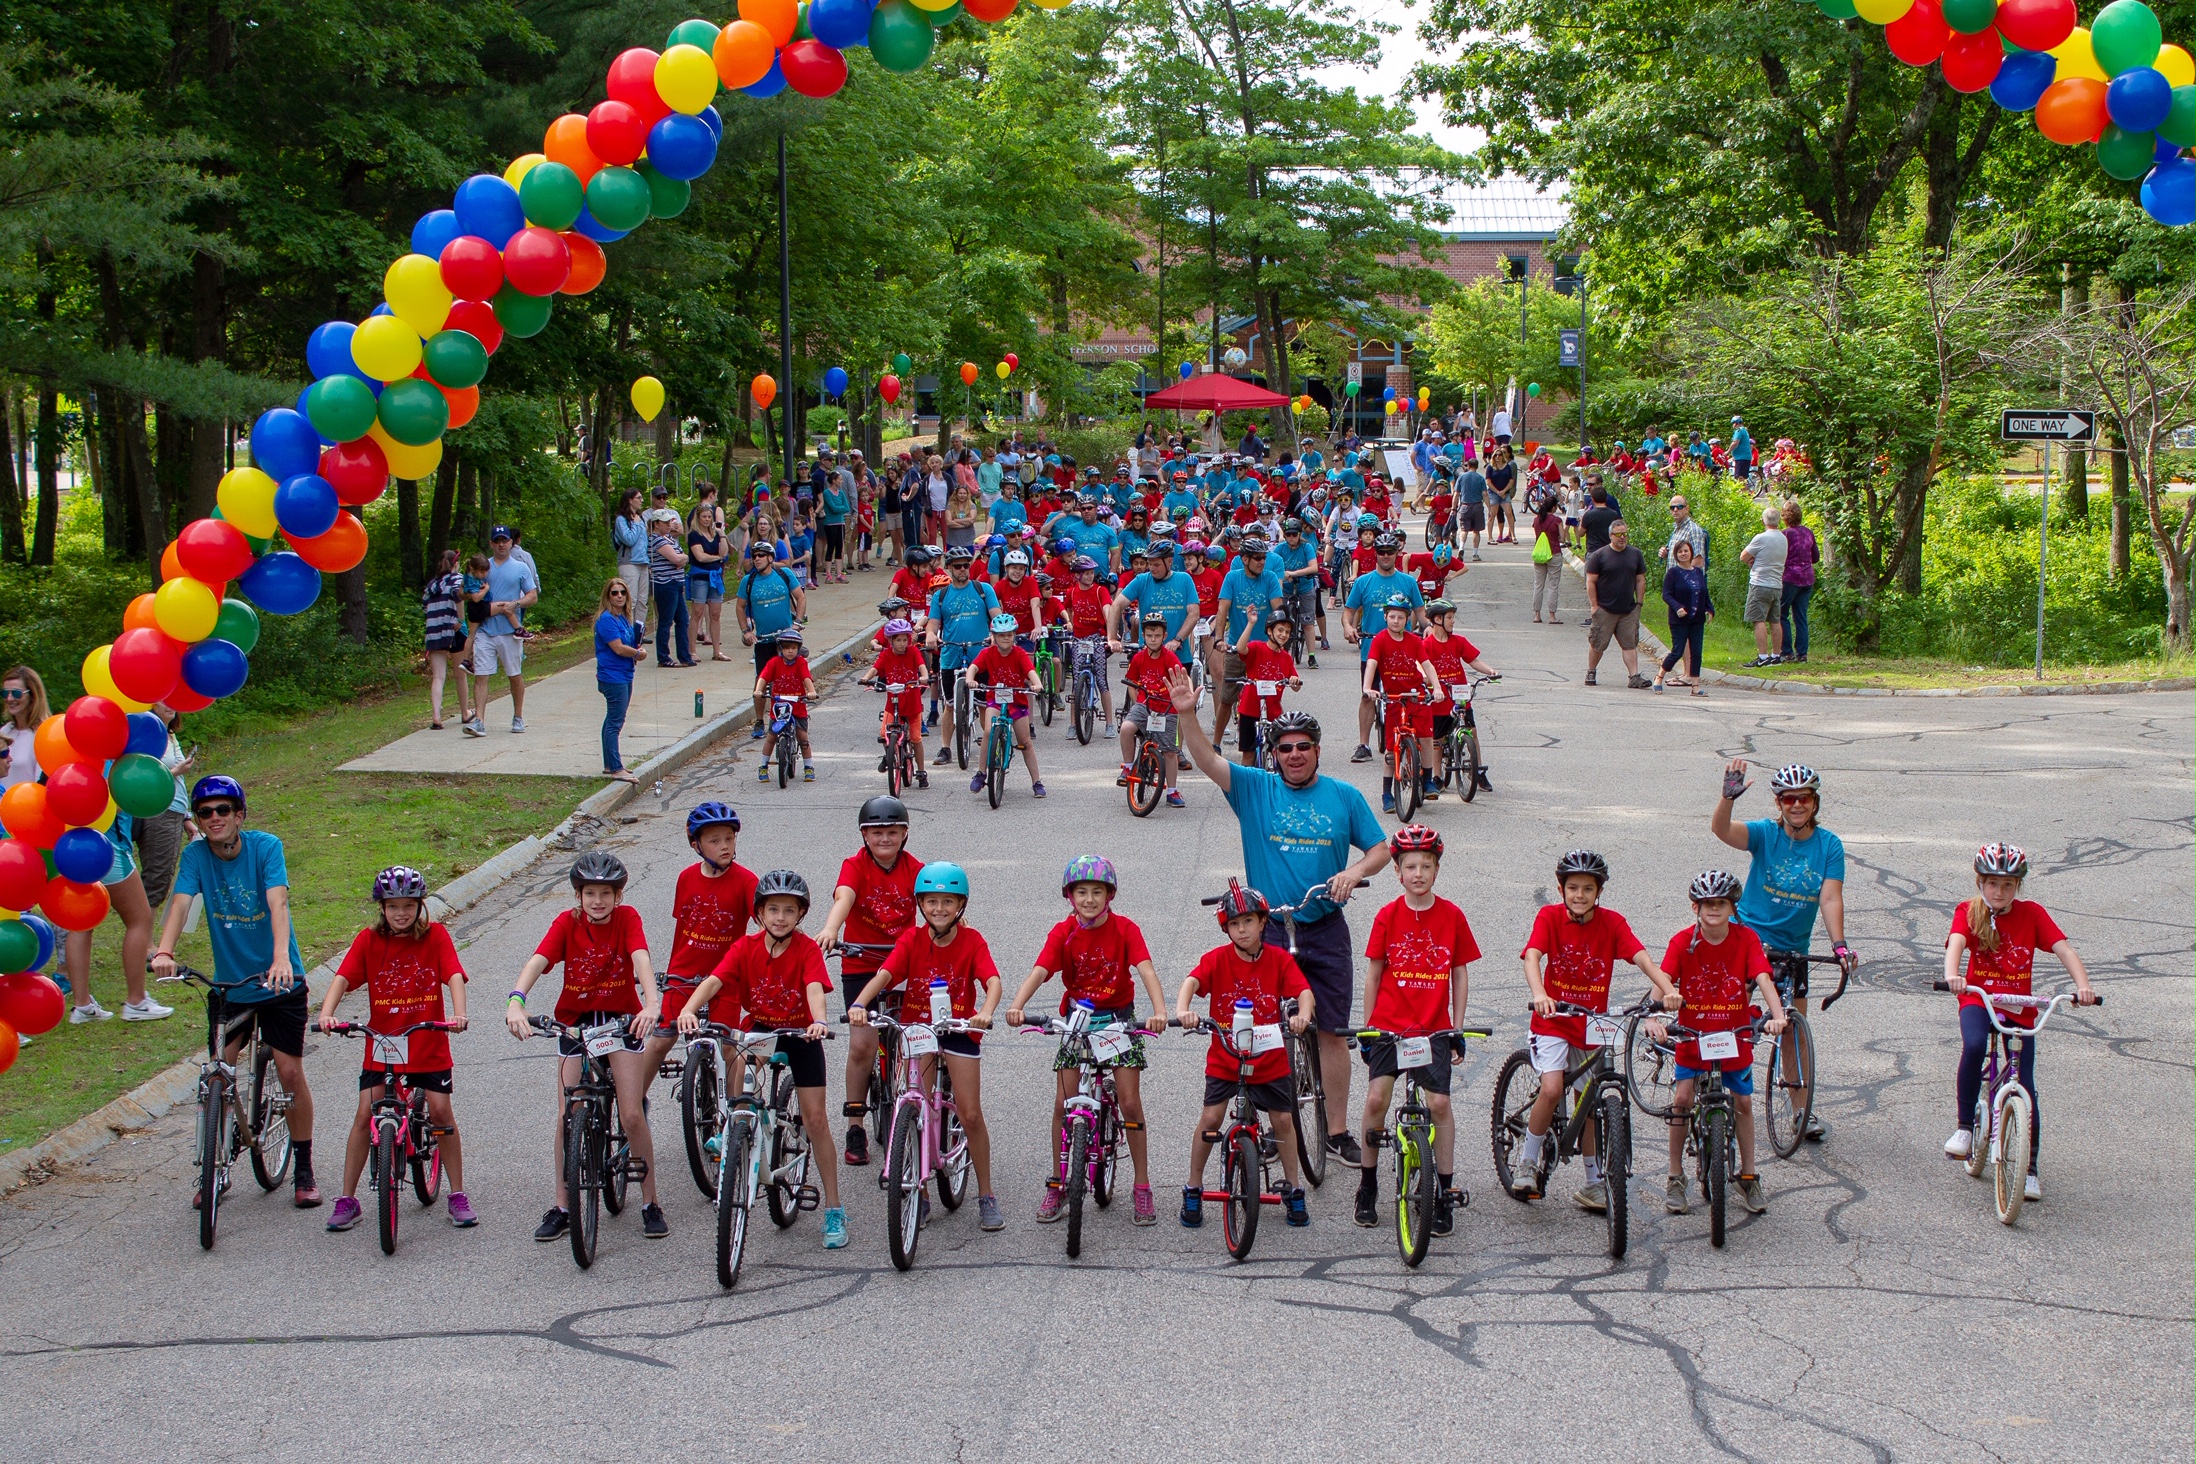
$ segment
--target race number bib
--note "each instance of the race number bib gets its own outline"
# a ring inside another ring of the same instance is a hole
[[[903,694],[909,689],[906,685],[898,683],[887,683],[886,690],[888,694],[896,696]]]
[[[1699,1052],[1704,1060],[1729,1060],[1739,1057],[1737,1033],[1731,1031],[1703,1033],[1698,1040]]]
[[[939,1050],[939,1042],[935,1030],[924,1026],[913,1026],[903,1029],[903,1038],[906,1053],[912,1057],[922,1057],[936,1054]]]
[[[1094,1061],[1103,1064],[1120,1062],[1131,1050],[1135,1039],[1125,1030],[1108,1028],[1090,1033],[1089,1044]]]
[[[1276,681],[1262,680],[1254,683],[1256,695],[1262,698],[1272,698],[1279,694],[1280,684]]]
[[[1449,696],[1453,702],[1461,704],[1467,701],[1470,695],[1470,689],[1468,683],[1459,682],[1448,684],[1448,690]]]
[[[377,1064],[394,1067],[404,1065],[408,1056],[405,1038],[374,1032],[371,1036],[374,1058]]]
[[[1587,1016],[1582,1047],[1616,1046],[1622,1044],[1624,1033],[1624,1025],[1615,1018],[1599,1014]]]
[[[1429,1066],[1433,1062],[1432,1040],[1428,1036],[1398,1037],[1395,1042],[1396,1060],[1399,1069],[1409,1069]]]
[[[1281,1024],[1254,1024],[1252,1032],[1251,1055],[1257,1056],[1281,1050],[1285,1044]]]
[[[603,1057],[624,1047],[625,1028],[623,1023],[615,1021],[582,1030],[585,1052],[592,1057]]]
[[[1003,707],[1012,705],[1015,699],[1015,694],[1012,688],[999,687],[993,690],[992,701],[994,706]]]
[[[1201,617],[1197,623],[1195,633],[1199,636],[1210,636],[1213,632],[1215,617]]]

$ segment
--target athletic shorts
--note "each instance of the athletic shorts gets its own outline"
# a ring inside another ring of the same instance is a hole
[[[758,676],[766,669],[770,661],[778,656],[776,636],[765,637],[759,635],[753,648],[755,670]]]
[[[1137,1025],[1133,1007],[1114,1009],[1098,1009],[1093,1012],[1091,1024],[1093,1029],[1109,1026],[1133,1027]],[[1131,1045],[1127,1053],[1109,1065],[1116,1068],[1141,1070],[1148,1066],[1143,1038],[1131,1038]],[[1080,1062],[1063,1043],[1056,1054],[1053,1065],[1053,1071],[1070,1071],[1079,1069]]]
[[[1355,1030],[1350,1020],[1355,988],[1352,940],[1346,918],[1337,910],[1315,922],[1298,922],[1296,959],[1314,996],[1316,1021],[1320,1030],[1339,1033]],[[1268,922],[1265,939],[1286,949],[1287,934],[1279,919]]]
[[[286,992],[268,1001],[247,1005],[223,1004],[225,1045],[248,1039],[255,1029],[273,1051],[295,1057],[302,1057],[308,1009],[308,993],[304,982],[300,980]]]
[[[447,1095],[453,1092],[453,1069],[446,1068],[440,1070],[401,1072],[399,1076],[406,1085],[417,1091]],[[359,1081],[359,1091],[367,1092],[384,1086],[385,1078],[383,1071],[377,1067],[362,1070]]]
[[[981,1037],[979,1033],[957,1032],[942,1032],[937,1034],[941,1053],[972,1059],[981,1059]]]
[[[1427,1092],[1447,1095],[1451,1091],[1453,1047],[1448,1039],[1434,1041],[1432,1062],[1417,1069],[1419,1085]],[[1361,1044],[1361,1052],[1367,1068],[1368,1078],[1398,1077],[1401,1073],[1396,1060],[1396,1044],[1393,1038],[1370,1039]]]
[[[822,1041],[783,1031],[777,1040],[776,1051],[786,1057],[796,1088],[823,1088],[826,1084],[826,1070]]]
[[[1529,1035],[1529,1046],[1533,1067],[1537,1073],[1566,1073],[1573,1061],[1584,1057],[1586,1050],[1573,1047],[1562,1037],[1534,1033]]]
[[[1751,1065],[1739,1069],[1724,1071],[1723,1076],[1724,1087],[1727,1091],[1740,1096],[1752,1096],[1754,1092],[1754,1080]],[[1703,1078],[1707,1070],[1691,1068],[1678,1063],[1675,1067],[1674,1082],[1681,1082]]]
[[[1459,513],[1459,529],[1464,532],[1485,531],[1485,509],[1483,503],[1469,503],[1461,506]]]
[[[1147,728],[1152,713],[1149,704],[1139,701],[1122,711],[1121,722],[1123,727],[1132,728],[1140,733]],[[1180,716],[1170,710],[1166,715],[1173,718],[1169,725],[1166,737],[1162,741],[1162,745],[1178,752],[1181,746]]]
[[[1422,700],[1400,705],[1392,701],[1388,704],[1385,715],[1392,717],[1399,710],[1403,710],[1407,734],[1419,737],[1430,737],[1434,736],[1433,723],[1433,712],[1431,704]]]
[[[1438,714],[1432,718],[1432,735],[1438,739],[1446,739],[1453,733],[1457,720],[1453,714]]]
[[[1238,703],[1245,679],[1245,666],[1242,658],[1233,648],[1223,650],[1220,700],[1223,705],[1234,705]]]
[[[499,664],[504,675],[514,676],[521,675],[524,656],[523,644],[517,636],[509,634],[490,634],[482,632],[474,636],[472,660],[473,673],[477,676],[492,676],[498,673]]]
[[[1253,1107],[1268,1113],[1294,1113],[1296,1104],[1292,1085],[1280,1081],[1248,1084],[1247,1091]],[[1204,1104],[1208,1107],[1222,1106],[1232,1102],[1237,1088],[1236,1080],[1208,1075],[1205,1079]]]

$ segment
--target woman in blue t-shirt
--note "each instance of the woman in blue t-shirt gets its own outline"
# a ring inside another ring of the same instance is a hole
[[[621,577],[607,581],[600,598],[595,629],[595,652],[598,686],[607,706],[601,732],[604,776],[629,784],[638,780],[623,765],[617,741],[625,721],[633,687],[635,663],[647,653],[641,647],[638,627],[632,616],[632,593]]]

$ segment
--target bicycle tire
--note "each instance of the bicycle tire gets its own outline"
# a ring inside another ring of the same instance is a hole
[[[1163,789],[1165,775],[1156,740],[1147,737],[1142,740],[1131,773],[1127,796],[1130,811],[1139,818],[1146,817],[1158,806]]]
[[[272,1051],[260,1044],[255,1057],[251,1093],[253,1119],[251,1161],[255,1179],[263,1191],[272,1192],[280,1186],[290,1169],[294,1151],[292,1137],[288,1128],[286,1104],[277,1102],[277,1095],[285,1096],[278,1071],[273,1070]],[[271,1072],[273,1076],[271,1092],[268,1079]]]
[[[711,1185],[716,1196],[717,1224],[717,1275],[721,1287],[728,1290],[736,1285],[744,1256],[751,1197],[747,1193],[747,1174],[750,1167],[750,1129],[747,1123],[732,1123],[723,1139],[723,1182]]]
[[[865,1118],[871,1142],[881,1151],[886,1147],[889,1137],[891,1118],[895,1099],[886,1067],[882,1044],[877,1059],[872,1065],[868,1080]]]
[[[1479,789],[1478,776],[1481,760],[1476,732],[1465,732],[1458,741],[1462,755],[1460,768],[1453,768],[1452,773],[1458,782],[1457,792],[1463,802],[1469,803],[1474,800]]]
[[[972,699],[967,693],[966,680],[957,678],[954,696],[954,743],[956,758],[960,770],[967,771],[970,761],[969,725],[973,712]]]
[[[1629,1111],[1626,1095],[1621,1085],[1611,1082],[1603,1086],[1600,1142],[1607,1199],[1605,1214],[1608,1232],[1609,1254],[1612,1259],[1622,1260],[1628,1247],[1628,1215],[1630,1164],[1630,1140]]]
[[[603,1099],[603,1105],[608,1111],[608,1130],[602,1137],[603,1147],[596,1160],[604,1206],[613,1217],[623,1213],[628,1196],[629,1177],[625,1163],[631,1152],[614,1096]]]
[[[201,1091],[199,1127],[199,1236],[202,1249],[210,1250],[215,1242],[223,1170],[227,1162],[230,1118],[228,1079],[216,1070],[206,1076]]]
[[[1726,1239],[1728,1160],[1727,1118],[1723,1112],[1711,1112],[1703,1124],[1701,1162],[1703,1191],[1707,1199],[1710,1216],[1710,1236],[1712,1247],[1723,1248]]]
[[[1262,1169],[1255,1132],[1245,1129],[1232,1133],[1226,1141],[1224,1172],[1225,1199],[1223,1206],[1224,1233],[1228,1252],[1237,1261],[1247,1259],[1255,1239],[1261,1202]]]
[[[775,763],[779,788],[783,789],[788,786],[792,778],[793,766],[792,742],[795,736],[793,728],[789,725],[785,731],[779,735],[775,755]]]
[[[414,1194],[422,1208],[430,1207],[438,1200],[443,1176],[443,1167],[438,1138],[429,1137],[426,1152],[415,1151],[409,1162]]]
[[[1652,1118],[1666,1120],[1674,1113],[1675,1056],[1673,1043],[1656,1042],[1642,1033],[1643,1019],[1634,1017],[1626,1022],[1624,1061],[1624,1085],[1631,1101]]]
[[[917,1103],[906,1103],[896,1114],[887,1159],[887,1235],[889,1252],[894,1266],[904,1272],[912,1268],[919,1241],[921,1197],[922,1193],[920,1121],[916,1114]]]
[[[706,1140],[722,1126],[715,1061],[703,1061],[700,1053],[690,1045],[680,1083],[680,1104],[684,1146],[695,1183],[704,1197],[714,1199],[718,1190],[717,1166],[708,1158]]]
[[[1397,816],[1402,823],[1409,823],[1419,807],[1423,792],[1423,786],[1416,738],[1408,732],[1406,718],[1406,730],[1396,739],[1394,761],[1394,799]]]
[[[1990,1095],[1986,1085],[1985,1091],[1978,1096],[1971,1134],[1970,1152],[1964,1162],[1964,1167],[1971,1178],[1982,1178],[1988,1166],[1989,1147],[1992,1130]]]
[[[1066,1163],[1064,1207],[1066,1212],[1066,1254],[1071,1259],[1079,1257],[1082,1244],[1083,1209],[1088,1185],[1090,1130],[1087,1118],[1079,1113],[1069,1119]]]
[[[884,761],[888,784],[888,795],[898,797],[905,786],[905,764],[904,739],[888,736]]]
[[[1039,668],[1041,688],[1037,701],[1042,724],[1048,728],[1054,725],[1056,686],[1058,676],[1057,662],[1048,654],[1043,665]]]
[[[1092,1170],[1092,1196],[1100,1208],[1108,1207],[1117,1190],[1119,1151],[1123,1138],[1117,1113],[1111,1106],[1101,1109],[1094,1141],[1095,1149]]]
[[[1993,1190],[1996,1216],[2003,1225],[2012,1226],[2017,1222],[2025,1200],[2025,1184],[2029,1155],[2029,1138],[2032,1113],[2027,1092],[2016,1083],[2007,1085],[1998,1101],[1998,1138]]]
[[[768,1158],[771,1174],[777,1175],[798,1160],[805,1161],[809,1149],[791,1073],[779,1068],[773,1086],[772,1106],[775,1112]],[[805,1178],[806,1165],[803,1161],[796,1173],[783,1179],[772,1179],[767,1187],[770,1214],[775,1225],[781,1229],[789,1228],[800,1217],[798,1191]]]
[[[1539,1074],[1533,1069],[1529,1051],[1520,1048],[1505,1059],[1495,1082],[1491,1118],[1491,1142],[1494,1167],[1503,1191],[1516,1199],[1515,1175],[1510,1162],[1512,1153],[1522,1143],[1527,1132],[1530,1109],[1540,1093]]]
[[[375,1203],[379,1244],[384,1255],[393,1255],[396,1249],[400,1216],[400,1198],[404,1181],[399,1169],[396,1121],[385,1118],[377,1124],[372,1152],[372,1185]]]
[[[1079,743],[1086,746],[1091,742],[1096,727],[1097,697],[1093,678],[1087,673],[1081,673],[1076,678],[1073,729]]]
[[[949,1104],[943,1110],[939,1148],[940,1164],[936,1177],[936,1187],[941,1204],[949,1211],[958,1210],[966,1199],[974,1164],[968,1150],[966,1134],[956,1107]],[[948,1098],[951,1092],[949,1077],[940,1072],[941,1093]]]
[[[569,1242],[576,1265],[587,1270],[593,1263],[599,1231],[601,1188],[599,1173],[593,1167],[596,1160],[594,1122],[585,1103],[567,1106],[565,1125],[565,1175]]]
[[[987,739],[985,769],[987,798],[990,808],[997,809],[1002,803],[1007,763],[1002,762],[1001,747],[1002,739],[996,728]],[[1010,749],[1005,755],[1010,762],[1011,756]],[[995,724],[1000,718],[994,717]]]
[[[1768,1086],[1765,1120],[1768,1127],[1771,1147],[1779,1158],[1789,1159],[1800,1146],[1811,1114],[1815,1068],[1811,1029],[1802,1013],[1788,1008],[1789,1025],[1785,1033],[1768,1045],[1763,1077]],[[1789,1051],[1798,1077],[1788,1079],[1783,1068]]]
[[[1303,1175],[1315,1190],[1323,1184],[1327,1166],[1327,1116],[1317,1032],[1309,1030],[1301,1034],[1290,1032],[1287,1041],[1296,1096],[1294,1141]]]
[[[1425,1158],[1422,1135],[1416,1129],[1398,1132],[1396,1139],[1397,1170],[1396,1237],[1400,1256],[1406,1266],[1414,1269],[1423,1261],[1430,1243],[1434,1176]]]

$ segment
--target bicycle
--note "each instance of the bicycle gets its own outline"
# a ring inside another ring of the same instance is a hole
[[[1064,1188],[1068,1257],[1079,1257],[1082,1243],[1083,1203],[1086,1192],[1104,1209],[1115,1193],[1121,1151],[1125,1140],[1112,1066],[1129,1052],[1135,1040],[1158,1034],[1147,1029],[1111,1026],[1094,1029],[1089,1025],[1094,1008],[1089,1001],[1077,999],[1068,1016],[1024,1021],[1025,1034],[1060,1036],[1063,1048],[1077,1061],[1079,1076],[1078,1092],[1064,1101],[1065,1117],[1056,1139],[1056,1176]]]
[[[845,1117],[863,1116],[871,1141],[882,1151],[889,1140],[889,1121],[898,1093],[896,1079],[899,1033],[896,1028],[889,1030],[872,1025],[878,1039],[878,1053],[870,1069],[860,1116],[853,1113],[850,1093]],[[825,956],[856,954],[882,959],[894,949],[893,945],[836,941],[822,949]],[[850,994],[858,993],[874,971],[848,975],[842,961],[841,978],[843,989]],[[884,1176],[880,1170],[879,1185],[884,1188]]]
[[[973,694],[969,663],[948,670],[940,668],[939,678],[951,677],[950,690],[941,689],[941,699],[950,699],[954,723],[953,749],[958,767],[965,772],[970,764],[970,726],[973,716]],[[983,643],[966,644],[952,642],[966,653],[980,648]]]
[[[1698,1042],[1705,1069],[1698,1079],[1687,1120],[1685,1152],[1695,1157],[1700,1184],[1709,1209],[1711,1246],[1721,1248],[1725,1245],[1728,1190],[1732,1179],[1740,1173],[1735,1095],[1725,1084],[1719,1060],[1738,1056],[1737,1032],[1702,1032],[1661,1016],[1667,1037],[1647,1040],[1650,1057],[1643,1063],[1637,1059],[1639,1031],[1647,1014],[1633,1014],[1626,1024],[1627,1085],[1633,1101],[1651,1117],[1669,1120],[1675,1111],[1673,1084],[1662,1080],[1674,1076],[1676,1047],[1686,1041]],[[1750,1026],[1751,1037],[1762,1037],[1767,1018],[1756,1015]],[[1644,1069],[1648,1082],[1638,1081]]]
[[[1034,662],[1041,689],[1035,700],[1044,726],[1052,726],[1056,711],[1063,706],[1061,658],[1067,639],[1065,631],[1058,627],[1051,627],[1035,640]]]
[[[886,773],[889,793],[896,798],[910,786],[927,786],[927,776],[919,731],[911,727],[897,709],[898,699],[911,689],[905,683],[866,682],[887,697],[882,739],[883,751],[880,761],[881,770]]]
[[[1809,1021],[1797,1002],[1807,994],[1806,969],[1811,964],[1840,966],[1838,987],[1821,1002],[1825,1012],[1844,994],[1849,976],[1838,957],[1800,952],[1768,951],[1772,976],[1787,1011],[1788,1027],[1783,1036],[1768,1036],[1758,1049],[1765,1095],[1763,1119],[1770,1145],[1779,1158],[1791,1158],[1811,1126],[1816,1074],[1816,1057]]]
[[[1585,1017],[1585,1055],[1566,1069],[1564,1095],[1572,1100],[1567,1115],[1560,1106],[1542,1147],[1533,1175],[1533,1194],[1543,1194],[1554,1165],[1584,1155],[1583,1142],[1590,1126],[1599,1123],[1598,1147],[1608,1198],[1605,1214],[1610,1257],[1621,1260],[1628,1246],[1628,1207],[1632,1152],[1627,1083],[1610,1058],[1610,1050],[1625,1042],[1625,1019],[1657,1009],[1651,998],[1618,1014],[1597,1013],[1570,1003],[1556,1003],[1556,1015]],[[1539,1095],[1541,1075],[1533,1068],[1529,1049],[1521,1048],[1506,1058],[1496,1078],[1491,1128],[1494,1165],[1504,1190],[1523,1202],[1532,1196],[1519,1194],[1511,1157],[1528,1132],[1529,1115]]]
[[[1072,703],[1073,729],[1079,743],[1088,746],[1096,729],[1103,685],[1104,637],[1082,637],[1074,642],[1072,680]]]
[[[1282,1029],[1291,1068],[1291,1084],[1296,1102],[1295,1139],[1301,1171],[1314,1189],[1323,1183],[1326,1164],[1327,1116],[1317,1030],[1312,1028],[1298,1034],[1284,1019]],[[1311,885],[1294,905],[1269,906],[1268,915],[1283,925],[1288,953],[1294,958],[1298,947],[1294,915],[1304,904],[1327,898],[1325,884]],[[1293,997],[1280,1003],[1283,1018],[1294,1017],[1297,1008]],[[1222,896],[1209,896],[1200,902],[1207,907],[1218,905]]]
[[[1234,1025],[1223,1028],[1207,1017],[1169,1019],[1186,1031],[1212,1035],[1226,1054],[1237,1062],[1236,1090],[1230,1104],[1226,1131],[1203,1133],[1204,1141],[1221,1148],[1223,1159],[1222,1189],[1202,1191],[1202,1199],[1222,1204],[1224,1240],[1231,1258],[1240,1261],[1248,1258],[1255,1238],[1261,1205],[1283,1205],[1286,1196],[1285,1177],[1277,1184],[1274,1173],[1279,1148],[1261,1122],[1249,1096],[1255,1057],[1280,1045],[1287,1023],[1271,1027],[1252,1024],[1248,1001],[1238,1002]]]
[[[934,1015],[928,1023],[903,1023],[873,1012],[867,1020],[882,1031],[899,1030],[899,1094],[893,1109],[886,1161],[879,1176],[887,1195],[887,1239],[893,1265],[904,1272],[913,1267],[923,1220],[924,1186],[935,1176],[940,1200],[947,1210],[957,1210],[966,1198],[973,1163],[940,1055],[938,1035],[982,1031],[972,1021]],[[936,1085],[924,1080],[923,1065],[927,1059],[935,1071]]]
[[[797,739],[797,725],[795,715],[799,704],[793,700],[781,698],[773,701],[770,731],[775,740],[774,757],[779,789],[783,789],[793,780],[795,768],[795,743]]]
[[[1303,656],[1306,669],[1317,669],[1315,593],[1311,594],[1288,594],[1283,603],[1292,629],[1292,644]]]
[[[986,712],[985,761],[986,791],[990,807],[996,809],[1001,806],[1006,775],[1012,768],[1015,745],[1013,709],[1018,689],[1000,686],[986,688],[990,693]]]
[[[721,1127],[724,1109],[723,1061],[715,1037],[703,1030],[686,1037],[683,1058],[677,1064],[680,1079],[678,1089],[683,1141],[693,1179],[704,1198],[717,1198],[717,1158],[710,1143]],[[668,1073],[675,1064],[667,1059],[661,1072]]]
[[[618,1110],[615,1083],[605,1061],[611,1053],[625,1050],[627,1022],[622,1018],[584,1029],[566,1025],[549,1016],[530,1016],[529,1023],[537,1032],[579,1043],[581,1068],[577,1081],[564,1087],[565,1104],[560,1141],[563,1150],[569,1238],[575,1262],[584,1270],[593,1264],[599,1231],[599,1210],[606,1207],[614,1217],[623,1211],[630,1181],[646,1177],[646,1163],[631,1155]]]
[[[1136,755],[1131,763],[1126,786],[1127,803],[1131,813],[1140,818],[1148,816],[1158,805],[1165,790],[1167,770],[1175,755],[1167,740],[1174,727],[1174,712],[1170,705],[1147,699],[1147,717],[1139,734]]]
[[[358,1023],[337,1022],[324,1029],[332,1035],[357,1037],[370,1042],[375,1064],[381,1068],[385,1094],[372,1105],[368,1170],[374,1196],[380,1247],[384,1255],[395,1254],[403,1183],[398,1165],[408,1168],[411,1184],[421,1207],[432,1207],[439,1193],[442,1171],[439,1138],[455,1131],[435,1126],[427,1115],[426,1092],[410,1087],[401,1069],[408,1056],[407,1039],[415,1032],[455,1032],[456,1024],[440,1021],[418,1022],[395,1034],[378,1033]]]
[[[1418,692],[1383,696],[1378,700],[1378,715],[1393,788],[1394,811],[1401,822],[1408,825],[1420,805],[1424,792],[1418,738],[1410,732],[1408,709],[1424,699]]]
[[[250,1074],[248,1093],[239,1091],[239,1066],[226,1055],[228,1029],[225,992],[257,978],[226,984],[179,964],[173,975],[156,980],[194,985],[207,992],[208,1045],[196,1089],[199,1232],[202,1249],[211,1249],[215,1241],[219,1202],[229,1185],[229,1171],[239,1154],[249,1151],[254,1178],[264,1192],[274,1192],[287,1176],[294,1153],[287,1122],[289,1097],[273,1064],[273,1053],[255,1024],[243,1066]]]
[[[776,1052],[760,1062],[749,1057],[750,1050],[775,1043],[781,1034],[775,1031],[745,1032],[705,1020],[694,1035],[719,1052],[728,1046],[741,1068],[740,1087],[721,1111],[716,1135],[717,1169],[713,1187],[717,1216],[717,1275],[722,1288],[735,1286],[744,1256],[748,1223],[758,1192],[766,1193],[773,1222],[781,1229],[791,1226],[801,1212],[818,1207],[821,1194],[808,1181],[812,1156],[786,1056]],[[767,1094],[759,1074],[770,1072]]]
[[[1420,1083],[1420,1071],[1432,1062],[1436,1043],[1453,1044],[1455,1062],[1461,1063],[1467,1038],[1488,1039],[1492,1031],[1473,1029],[1452,1029],[1421,1036],[1404,1036],[1375,1029],[1363,1029],[1353,1035],[1353,1045],[1382,1040],[1395,1042],[1399,1074],[1404,1087],[1403,1100],[1390,1131],[1396,1157],[1397,1221],[1396,1239],[1403,1264],[1415,1269],[1425,1257],[1430,1243],[1438,1170],[1433,1152],[1434,1118]],[[1460,1207],[1469,1204],[1469,1193],[1458,1186],[1449,1198]],[[1368,1147],[1377,1148],[1382,1140],[1379,1130],[1368,1135]]]
[[[1986,992],[1972,982],[1966,988],[1981,997],[1993,1031],[1983,1065],[1981,1090],[1972,1121],[1972,1139],[1965,1165],[1970,1177],[1981,1178],[1986,1167],[1994,1169],[1994,1200],[1997,1217],[2005,1226],[2015,1225],[2025,1200],[2025,1186],[2035,1130],[2033,1100],[2019,1079],[2019,1058],[2063,1002],[2076,1002],[2076,993],[2062,993],[2051,998]],[[2009,1026],[1999,1019],[1999,1010],[2030,1010],[2039,1013],[2033,1027]],[[1951,991],[1948,981],[1935,980],[1933,990]],[[2101,992],[2092,1004],[2102,1005]]]
[[[1472,802],[1479,788],[1480,771],[1484,767],[1475,702],[1477,689],[1500,677],[1482,675],[1448,687],[1451,704],[1452,728],[1439,747],[1441,784],[1457,792],[1463,802]]]

